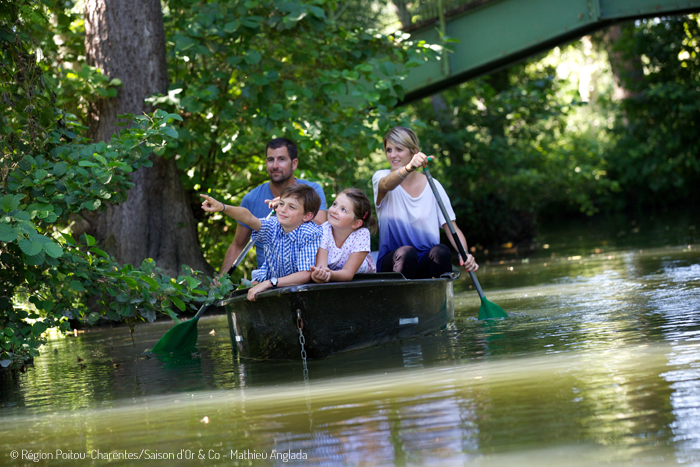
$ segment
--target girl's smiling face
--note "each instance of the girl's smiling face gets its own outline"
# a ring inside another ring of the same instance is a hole
[[[354,203],[342,192],[333,202],[328,211],[328,222],[336,229],[354,229],[359,228],[362,224],[362,220],[355,217],[354,210]]]
[[[391,169],[394,170],[406,165],[411,161],[413,154],[411,150],[403,146],[397,145],[390,141],[386,141],[385,154],[387,159],[391,166]]]

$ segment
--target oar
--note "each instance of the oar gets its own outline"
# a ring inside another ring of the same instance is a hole
[[[478,319],[483,320],[483,319],[502,318],[508,317],[504,310],[499,306],[491,302],[486,298],[474,273],[469,270],[469,274],[479,296],[481,301],[481,305],[479,310]],[[452,236],[462,258],[466,261],[467,254],[456,232],[452,223],[449,218],[446,208],[436,187],[433,179],[429,171],[426,166],[424,171],[434,195],[450,230]]]
[[[195,349],[198,336],[197,323],[199,319],[209,307],[211,305],[203,305],[192,319],[178,324],[169,330],[155,345],[151,350],[152,353],[168,353]],[[226,274],[230,275],[235,270],[247,255],[254,243],[254,239],[252,237],[238,256]],[[268,214],[267,219],[271,216],[274,211],[272,211]]]

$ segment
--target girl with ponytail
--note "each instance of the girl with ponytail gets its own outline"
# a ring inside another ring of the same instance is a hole
[[[311,268],[311,279],[317,283],[350,281],[356,273],[376,273],[376,266],[370,254],[370,234],[376,230],[376,221],[372,213],[370,202],[368,198],[360,189],[350,188],[339,193],[328,210],[328,221],[322,224],[323,234],[320,247],[316,259],[316,266]]]

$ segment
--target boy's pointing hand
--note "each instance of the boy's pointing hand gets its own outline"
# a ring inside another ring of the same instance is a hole
[[[225,206],[224,204],[207,195],[201,194],[199,196],[205,199],[202,203],[202,209],[208,212],[220,212],[224,210]]]

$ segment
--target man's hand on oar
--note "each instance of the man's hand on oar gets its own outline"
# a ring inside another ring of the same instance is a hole
[[[280,197],[276,197],[272,200],[266,199],[265,202],[269,207],[272,211],[275,211],[280,201]]]

